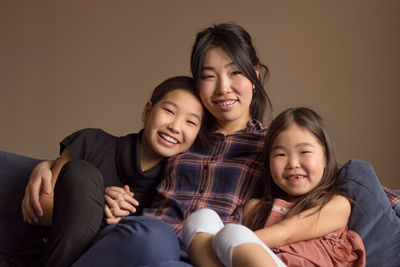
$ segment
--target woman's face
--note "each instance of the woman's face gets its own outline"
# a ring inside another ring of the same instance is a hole
[[[153,105],[150,101],[146,105],[142,118],[145,122],[143,136],[143,144],[146,148],[146,152],[153,155],[154,159],[161,158],[170,157],[187,150],[191,147],[195,140],[200,129],[203,113],[203,108],[199,100],[194,94],[182,89],[177,89],[167,93],[163,98]]]
[[[202,102],[207,109],[216,119],[218,126],[218,130],[222,133],[226,134],[246,128],[247,122],[251,119],[250,110],[250,105],[253,94],[253,86],[249,79],[242,74],[240,70],[233,62],[226,52],[221,47],[215,47],[208,50],[205,55],[202,65],[199,86],[199,94]]]

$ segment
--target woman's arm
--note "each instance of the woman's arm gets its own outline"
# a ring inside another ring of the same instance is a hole
[[[66,147],[59,158],[55,160],[43,161],[36,166],[32,172],[25,190],[25,194],[22,203],[22,210],[24,221],[25,221],[31,224],[47,225],[51,225],[51,221],[53,209],[53,194],[54,186],[58,177],[59,172],[64,164],[72,158],[70,152]]]
[[[290,218],[286,219],[275,225],[255,231],[256,234],[268,247],[273,248],[279,247],[287,244],[305,240],[308,240],[322,236],[335,231],[347,225],[351,210],[351,206],[349,200],[342,196],[338,195],[332,198],[321,210],[309,216],[307,216],[319,208],[314,208],[310,209]]]

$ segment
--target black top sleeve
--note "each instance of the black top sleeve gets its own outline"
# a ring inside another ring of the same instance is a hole
[[[73,159],[81,159],[89,162],[99,169],[103,176],[104,180],[105,186],[109,186],[113,185],[118,186],[122,186],[123,184],[120,178],[116,164],[117,144],[117,137],[111,135],[100,129],[87,128],[87,129],[80,130],[66,137],[60,144],[60,154],[66,148],[68,148]]]

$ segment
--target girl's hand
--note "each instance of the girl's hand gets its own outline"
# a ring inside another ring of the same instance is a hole
[[[105,220],[107,224],[114,224],[118,222],[123,217],[127,216],[131,213],[135,213],[136,211],[135,205],[136,206],[140,205],[137,200],[133,198],[133,194],[127,185],[125,185],[124,188],[114,186],[106,188],[105,193],[105,199],[106,203],[104,207],[105,216]]]
[[[36,165],[31,174],[27,185],[25,189],[25,194],[21,206],[23,215],[23,219],[30,224],[39,222],[39,218],[43,216],[43,210],[39,201],[39,197],[42,192],[49,195],[53,192],[52,185],[51,186],[52,173],[51,168],[54,162],[55,161],[44,161]]]

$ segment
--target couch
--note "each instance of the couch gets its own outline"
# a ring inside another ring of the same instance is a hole
[[[352,214],[349,223],[349,228],[355,230],[362,238],[366,248],[367,262],[367,266],[372,266],[389,267],[400,266],[400,219],[396,214],[384,192],[380,183],[371,165],[365,162],[357,160],[351,160],[342,167],[339,178],[343,180],[342,191],[355,201],[352,208]],[[0,253],[11,248],[21,241],[24,235],[29,230],[29,225],[22,221],[21,204],[25,187],[32,169],[41,160],[6,152],[0,150]]]

